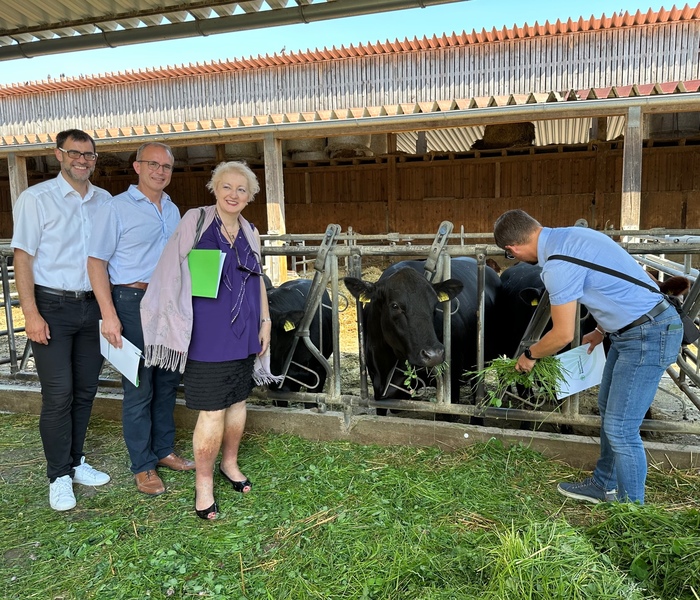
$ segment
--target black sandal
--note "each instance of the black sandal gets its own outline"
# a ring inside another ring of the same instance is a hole
[[[196,509],[196,495],[195,497],[195,511],[198,517],[204,520],[213,520],[217,518],[218,514],[218,507],[216,501],[209,507],[205,509],[201,510]]]
[[[236,481],[232,479],[222,470],[221,465],[219,465],[219,471],[224,478],[230,482],[234,490],[240,493],[246,494],[251,491],[252,487],[252,482],[248,479],[241,481]]]

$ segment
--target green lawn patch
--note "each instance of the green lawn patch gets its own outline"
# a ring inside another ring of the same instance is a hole
[[[577,471],[521,446],[506,448],[496,440],[452,453],[412,447],[373,447],[344,443],[316,443],[286,435],[246,435],[240,455],[243,471],[255,483],[251,494],[241,495],[217,475],[216,494],[222,518],[208,523],[194,516],[194,474],[161,470],[168,492],[154,499],[136,492],[119,425],[93,418],[86,445],[88,463],[111,474],[114,480],[102,488],[75,487],[78,507],[60,514],[48,507],[48,488],[36,416],[0,414],[0,597],[11,599],[141,599],[145,598],[441,600],[454,599],[696,599],[700,593],[700,531],[697,520],[700,479],[694,473],[650,473],[647,507],[607,506],[599,509],[565,499],[556,492],[557,480],[580,477]],[[191,457],[190,432],[181,431],[177,451]]]

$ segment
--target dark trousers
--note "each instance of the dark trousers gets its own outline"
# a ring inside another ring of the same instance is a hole
[[[131,470],[134,474],[155,468],[157,461],[173,452],[175,435],[174,410],[177,390],[181,377],[179,371],[170,371],[154,367],[145,368],[142,360],[139,369],[139,387],[134,386],[127,378],[122,378],[124,393],[122,412],[123,433],[131,462]],[[143,351],[144,345],[140,314],[140,303],[145,291],[121,286],[115,286],[112,292],[112,296],[115,308],[123,328],[122,335]]]
[[[36,301],[39,312],[49,326],[50,338],[48,345],[32,343],[34,361],[41,384],[42,406],[39,424],[41,438],[47,463],[47,475],[52,483],[55,478],[73,474],[73,467],[78,466],[83,455],[83,447],[103,359],[100,353],[99,326],[100,311],[96,299],[85,300],[71,299],[36,291]]]

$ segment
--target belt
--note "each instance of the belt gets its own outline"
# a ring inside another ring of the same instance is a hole
[[[665,299],[664,299],[649,311],[627,325],[613,333],[620,334],[625,332],[630,329],[641,325],[651,320],[655,317],[659,315],[672,305]]]
[[[57,289],[35,284],[35,290],[46,294],[75,299],[86,300],[91,300],[95,298],[94,291],[78,291]]]
[[[133,288],[144,290],[145,290],[149,287],[147,282],[133,282],[135,283],[121,284],[117,284],[122,287]]]

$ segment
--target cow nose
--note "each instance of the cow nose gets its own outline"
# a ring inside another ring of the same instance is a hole
[[[420,355],[422,362],[425,367],[433,367],[440,364],[444,361],[444,348],[434,348],[430,349],[425,349],[421,350]]]

